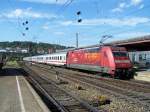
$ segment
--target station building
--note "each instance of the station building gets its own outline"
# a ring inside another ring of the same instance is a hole
[[[137,63],[150,64],[150,35],[146,35],[148,36],[139,37],[125,40],[120,41],[116,41],[108,44],[119,46],[122,47],[126,47],[127,51],[128,49],[130,59],[132,60],[130,61]]]

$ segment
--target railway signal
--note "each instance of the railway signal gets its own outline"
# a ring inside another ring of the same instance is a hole
[[[22,33],[23,36],[25,36],[25,33]]]
[[[77,15],[80,15],[81,13],[81,11],[79,11],[78,10]]]
[[[22,23],[23,27],[25,27],[24,30],[25,30],[22,34],[22,36],[26,36],[26,32],[25,34],[24,32],[29,30],[29,26],[28,28],[27,26],[29,22],[26,20],[26,21]]]
[[[82,20],[80,16],[81,15],[81,11],[79,11],[75,14],[77,14],[78,18],[77,22],[80,23],[82,22]],[[77,31],[76,36],[76,48],[78,48],[78,37],[79,33]]]
[[[25,30],[29,30],[28,26],[27,28],[26,26]]]

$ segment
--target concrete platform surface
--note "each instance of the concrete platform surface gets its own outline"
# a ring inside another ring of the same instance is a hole
[[[149,70],[147,71],[143,71],[137,72],[137,76],[133,77],[137,80],[141,80],[150,82],[150,71]]]
[[[13,68],[11,69],[6,68],[5,71],[0,73],[0,112],[49,112],[48,108],[45,105],[37,94],[32,88],[30,85],[21,74],[14,69]]]

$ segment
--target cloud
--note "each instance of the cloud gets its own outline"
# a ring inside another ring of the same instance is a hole
[[[66,26],[72,25],[76,23],[73,21],[62,21],[64,22],[59,22],[61,25]]]
[[[126,5],[127,4],[123,2],[119,4],[120,9],[121,8],[124,8]]]
[[[45,30],[48,30],[49,28],[49,26],[48,25],[44,25],[41,27]]]
[[[114,12],[122,12],[125,7],[127,7],[127,4],[124,2],[123,2],[119,4],[118,7],[115,8],[110,11]]]
[[[110,11],[115,12],[121,12],[128,8],[132,7],[133,6],[139,6],[139,9],[141,9],[145,6],[142,4],[143,0],[131,0],[129,3],[125,2],[118,3],[120,4],[115,8],[114,8]]]
[[[144,8],[144,4],[141,4],[139,8],[139,9],[143,9]]]
[[[39,18],[44,18],[48,19],[57,18],[57,16],[53,14],[51,14],[36,12],[32,11],[31,8],[26,8],[28,9],[16,9],[12,11],[3,13],[1,15],[8,18],[14,18],[14,19],[19,17],[20,18],[34,18],[39,19],[37,18],[41,19]]]
[[[142,0],[131,0],[131,5],[137,6],[138,5],[142,3]]]
[[[123,11],[122,8],[117,7],[117,8],[112,9],[112,12],[122,12]]]
[[[67,2],[69,0],[19,0],[22,1],[31,2],[36,3],[49,4],[63,4]]]
[[[123,2],[119,4],[119,6],[111,10],[113,12],[122,12],[124,10],[122,9],[126,7],[126,3],[124,2]]]
[[[54,32],[55,35],[60,35],[61,36],[65,34],[64,32]]]
[[[135,25],[146,23],[150,21],[150,18],[142,17],[135,17],[133,18],[122,18],[124,19],[111,18],[105,19],[107,18],[95,19],[83,19],[85,20],[81,23],[80,24],[75,21],[69,21],[59,22],[60,24],[65,26],[74,25],[89,26],[98,26],[103,25],[118,26],[137,26]]]

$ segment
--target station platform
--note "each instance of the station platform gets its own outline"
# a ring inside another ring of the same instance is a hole
[[[137,72],[137,76],[133,77],[137,80],[141,80],[150,82],[150,70],[143,70],[145,71],[141,71]]]
[[[38,95],[33,89],[23,76],[15,69],[13,68],[6,68],[0,72],[0,112],[49,112],[48,108],[46,106],[42,101],[41,99]]]

